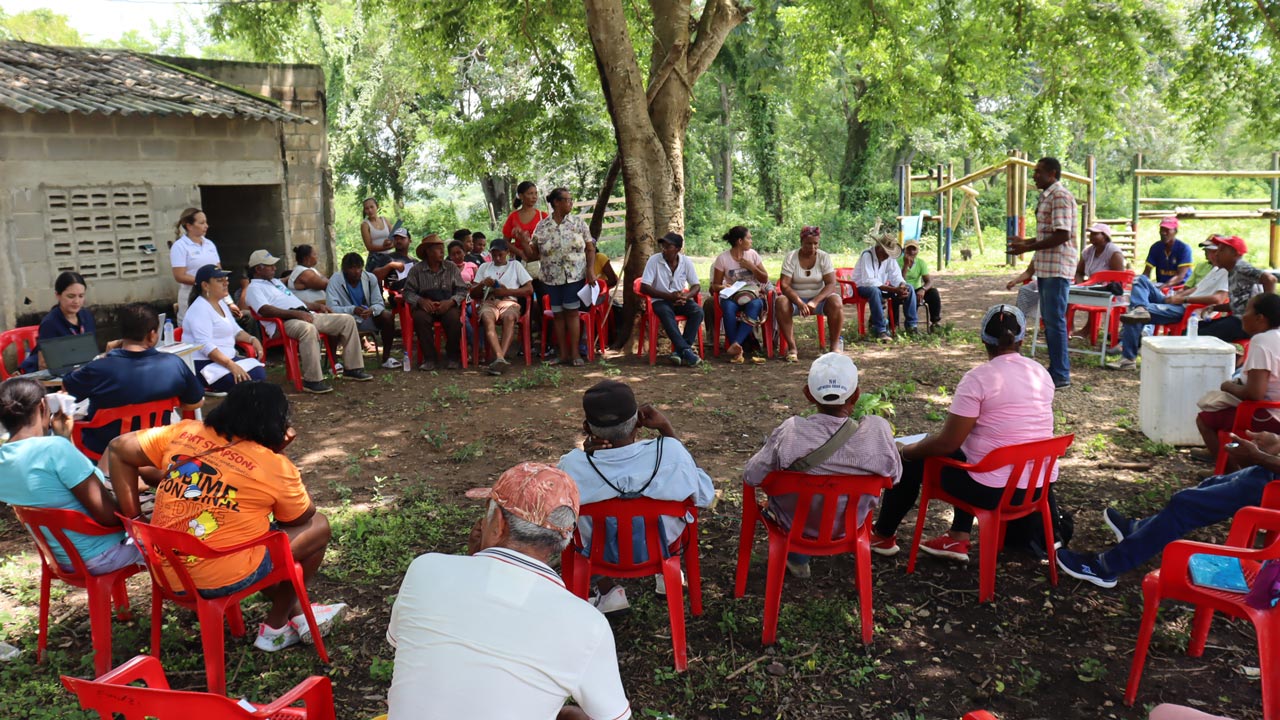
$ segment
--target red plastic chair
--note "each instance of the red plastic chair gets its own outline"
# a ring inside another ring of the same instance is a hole
[[[251,343],[237,342],[236,347],[245,357],[257,359],[256,351]],[[179,327],[174,330],[174,341],[178,343],[182,342],[184,333],[182,327]]]
[[[931,457],[926,460],[918,514],[906,573],[913,573],[930,501],[936,500],[947,503],[976,517],[983,534],[980,544],[980,581],[979,602],[987,602],[994,597],[997,554],[1003,546],[1008,522],[1036,513],[1042,517],[1047,548],[1052,552],[1054,545],[1053,523],[1048,501],[1049,480],[1058,460],[1073,442],[1075,435],[1065,435],[1044,440],[1007,446],[992,451],[979,463],[966,463],[943,457]],[[973,473],[989,472],[1009,468],[1010,474],[1000,504],[993,510],[979,508],[949,495],[941,487],[941,469],[946,466],[955,467]],[[1028,478],[1023,497],[1015,503],[1013,497],[1022,478]],[[1056,563],[1048,562],[1051,585],[1057,586],[1058,576]]]
[[[97,462],[103,455],[87,448],[83,442],[83,432],[87,429],[100,429],[119,424],[117,435],[139,430],[168,425],[171,418],[170,413],[178,410],[180,400],[175,397],[114,408],[95,409],[92,418],[86,422],[75,422],[72,432],[72,443],[90,460]]]
[[[3,360],[3,352],[11,345],[15,345],[16,361],[15,367],[19,368],[28,354],[35,351],[37,345],[39,326],[25,326],[8,330],[0,334],[0,381],[8,379],[11,375],[4,365]],[[13,375],[21,374],[18,370],[14,369]]]
[[[597,351],[602,358],[605,354],[608,343],[608,332],[611,319],[612,301],[609,288],[605,279],[601,277],[596,279],[600,289],[600,297],[596,304],[591,311],[595,326],[595,335],[597,346]]]
[[[968,713],[963,716],[962,720],[998,720],[997,717],[985,710],[976,710]]]
[[[262,342],[264,353],[274,347],[282,347],[285,357],[286,375],[293,383],[296,391],[301,392],[303,388],[303,378],[300,363],[300,354],[298,341],[286,335],[284,321],[279,318],[265,318],[251,308],[247,309],[263,328]],[[333,352],[328,335],[319,332],[318,337],[323,345],[333,376],[337,375]],[[268,332],[268,326],[274,327],[274,333]]]
[[[1159,335],[1179,336],[1185,333],[1190,315],[1194,312],[1198,312],[1208,306],[1201,304],[1191,304],[1189,305],[1184,305],[1184,313],[1182,319],[1175,323],[1167,325],[1158,325],[1154,326],[1154,334]]]
[[[221,550],[213,549],[191,534],[125,518],[117,514],[144,555],[152,580],[151,655],[159,657],[163,602],[167,600],[196,612],[200,626],[208,689],[212,693],[225,694],[225,660],[223,626],[225,619],[234,637],[244,637],[245,627],[240,607],[242,600],[267,587],[289,581],[293,586],[314,640],[316,650],[322,662],[328,663],[329,659],[307,595],[301,566],[293,559],[288,537],[284,532],[272,531],[254,540]],[[267,576],[243,590],[222,598],[206,599],[200,596],[187,568],[187,558],[211,559],[224,557],[262,546],[271,558],[271,569]]]
[[[764,307],[761,319],[762,326],[763,343],[767,356],[771,358],[774,356],[774,305],[777,295],[776,290],[771,289],[766,294],[764,300]],[[711,327],[712,352],[715,357],[719,357],[722,347],[727,350],[727,337],[722,337],[721,333],[723,328],[723,311],[717,294],[713,299],[713,321]],[[818,332],[821,338],[825,338],[825,328],[822,320],[819,320]]]
[[[471,355],[479,365],[494,358],[494,350],[486,345],[482,350],[483,335],[484,331],[480,322],[478,309],[482,303],[469,299],[468,303],[473,309],[472,316],[469,321],[472,330],[473,346]],[[532,297],[527,298],[517,298],[522,301],[524,310],[517,319],[515,329],[520,335],[526,365],[531,365],[531,309],[534,304]]]
[[[656,314],[653,310],[653,298],[641,290],[642,278],[636,278],[633,283],[633,293],[644,302],[643,317],[640,324],[636,350],[637,355],[643,355],[647,343],[649,362],[651,366],[656,364],[658,339],[660,335],[660,324]],[[704,327],[698,326],[698,349],[699,357],[705,357],[704,334]],[[702,296],[700,292],[694,296],[694,303],[702,305]],[[688,321],[686,316],[677,314],[675,319]]]
[[[1221,545],[1179,540],[1164,547],[1160,569],[1148,573],[1143,582],[1144,611],[1125,694],[1125,703],[1131,706],[1135,701],[1159,606],[1164,599],[1180,600],[1194,605],[1196,610],[1187,654],[1191,657],[1202,656],[1215,610],[1233,618],[1247,619],[1254,624],[1258,644],[1264,718],[1280,718],[1280,608],[1258,610],[1243,603],[1244,594],[1197,586],[1189,580],[1188,563],[1191,555],[1200,554],[1238,558],[1247,581],[1252,582],[1262,562],[1280,560],[1280,543],[1272,542],[1261,549],[1253,549],[1259,532],[1280,532],[1280,510],[1246,507],[1235,514],[1226,543]]]
[[[421,348],[414,345],[414,324],[412,314],[412,307],[406,302],[400,301],[398,312],[401,324],[402,340],[405,351],[414,362],[419,363],[426,357]],[[459,341],[461,366],[465,369],[470,366],[470,355],[465,335],[468,309],[473,303],[469,300],[465,300],[460,310],[461,335]],[[439,358],[441,345],[445,334],[443,323],[437,320],[433,323],[436,354]]]
[[[132,618],[125,579],[144,570],[140,565],[133,565],[102,575],[91,575],[86,568],[85,562],[67,536],[67,531],[92,536],[110,535],[120,532],[119,528],[106,528],[79,511],[13,506],[15,513],[35,541],[42,565],[37,651],[37,663],[42,663],[47,642],[51,583],[54,577],[69,585],[86,589],[88,600],[95,672],[100,674],[110,669],[112,662],[112,636],[111,613],[114,604],[117,619],[124,621]],[[71,561],[73,571],[67,572],[60,567],[53,552],[50,537],[64,550]]]
[[[594,307],[588,310],[579,310],[579,316],[581,331],[581,336],[585,343],[587,350],[587,361],[594,361],[598,344],[596,333],[598,321]],[[541,301],[540,352],[540,356],[546,357],[548,339],[554,332],[552,324],[554,314],[551,309],[549,296],[543,295]]]
[[[870,542],[870,521],[858,523],[859,498],[863,495],[879,495],[882,490],[893,486],[892,478],[871,476],[821,475],[775,470],[765,478],[759,489],[772,496],[793,494],[797,496],[796,510],[790,529],[784,529],[764,513],[765,505],[756,499],[756,488],[743,484],[743,513],[735,582],[735,598],[741,598],[745,591],[757,521],[765,526],[768,538],[768,558],[762,643],[767,645],[775,643],[787,554],[791,552],[822,556],[849,553],[855,554],[863,643],[870,643],[873,630]],[[818,538],[809,537],[805,533],[814,499],[820,499],[822,510]],[[837,518],[838,500],[842,495],[848,498],[843,514]]]
[[[859,334],[863,336],[867,335],[866,328],[866,317],[868,310],[868,300],[860,295],[857,291],[857,286],[854,280],[854,268],[846,267],[836,269],[836,279],[841,288],[840,298],[844,306],[854,306],[858,320]],[[896,336],[896,329],[897,325],[894,307],[894,303],[885,298],[883,304],[885,315],[890,332]]]
[[[1215,475],[1225,474],[1228,455],[1224,447],[1230,440],[1230,435],[1234,434],[1240,437],[1246,437],[1245,433],[1252,428],[1253,419],[1257,417],[1266,417],[1271,409],[1280,409],[1280,401],[1242,401],[1236,408],[1235,418],[1230,432],[1218,431],[1218,449],[1214,471]]]
[[[118,714],[126,720],[214,720],[336,720],[331,682],[328,677],[316,676],[309,677],[268,705],[253,704],[254,710],[247,710],[237,701],[221,695],[188,691],[171,690],[160,661],[151,656],[143,655],[136,657],[94,680],[88,680],[61,676],[62,684],[76,696],[83,710],[97,710],[106,719]],[[134,686],[136,682],[146,683],[144,687]],[[304,707],[290,707],[301,701]]]
[[[818,342],[824,353],[827,347],[826,338],[826,320],[825,313],[814,313],[813,316],[816,319]],[[786,356],[789,347],[784,336],[779,331],[778,336],[778,354]],[[843,294],[829,296],[828,300],[832,302],[839,300],[843,303]],[[795,322],[802,318],[794,313],[793,309],[793,328]],[[777,296],[777,292],[773,300],[776,304]]]
[[[692,615],[699,616],[703,613],[698,550],[698,509],[691,499],[676,501],[635,498],[608,500],[581,506],[578,518],[590,518],[592,527],[590,556],[582,555],[582,540],[576,529],[572,543],[564,549],[561,560],[562,573],[567,587],[582,599],[588,598],[590,579],[594,575],[622,578],[648,577],[661,574],[664,578],[671,629],[676,671],[685,671],[687,667],[683,594],[680,561],[683,554],[687,573]],[[659,524],[663,516],[681,517],[692,516],[682,533],[672,544],[678,549],[664,559]],[[614,519],[619,529],[616,535],[619,561],[613,564],[604,560],[606,519]],[[636,519],[643,519],[647,561],[634,562],[634,540],[631,529]]]
[[[1090,333],[1092,343],[1096,345],[1098,341],[1098,319],[1109,311],[1105,308],[1067,304],[1066,324],[1069,333],[1073,327],[1075,313],[1079,311],[1088,315],[1086,328]],[[1078,286],[1085,287],[1107,284],[1113,282],[1120,282],[1126,292],[1131,291],[1135,275],[1133,270],[1114,271],[1108,270],[1096,272]],[[1119,319],[1125,308],[1121,306],[1113,306],[1107,316],[1109,341],[1114,344],[1119,342]]]

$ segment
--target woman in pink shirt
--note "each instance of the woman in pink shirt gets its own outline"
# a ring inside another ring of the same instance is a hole
[[[967,372],[956,387],[950,411],[942,428],[919,442],[901,448],[903,469],[902,480],[885,494],[872,536],[872,550],[884,556],[898,553],[895,530],[919,498],[925,458],[949,457],[975,463],[999,447],[1052,438],[1054,383],[1042,365],[1019,354],[1027,323],[1022,312],[1012,305],[998,305],[988,309],[981,326],[981,336],[990,360]],[[1007,470],[971,475],[965,471],[949,467],[942,470],[941,485],[947,493],[979,507],[995,508],[1001,499],[1008,477]],[[950,532],[921,544],[921,549],[932,555],[967,562],[974,517],[956,508]],[[1025,487],[1029,479],[1024,477],[1019,487]]]

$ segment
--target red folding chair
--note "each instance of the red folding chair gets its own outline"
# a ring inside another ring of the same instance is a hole
[[[273,702],[265,705],[250,703],[254,709],[246,709],[240,702],[221,695],[171,689],[160,662],[152,656],[142,655],[133,658],[119,667],[90,681],[61,675],[63,686],[75,694],[83,710],[97,710],[106,719],[120,714],[124,720],[251,720],[336,720],[331,682],[328,677],[310,676]],[[292,707],[300,701],[304,707]],[[143,687],[134,686],[138,682],[145,683]]]
[[[653,298],[641,290],[642,278],[636,278],[633,284],[633,293],[645,303],[638,335],[636,354],[641,355],[645,352],[646,342],[648,347],[648,358],[651,366],[656,364],[658,339],[660,335],[660,324],[656,314],[653,310]],[[699,357],[705,357],[704,336],[704,327],[698,326],[698,347]],[[694,302],[702,305],[702,296],[700,292],[694,296]],[[676,314],[677,323],[682,320],[688,322],[687,316]]]
[[[757,500],[755,487],[743,484],[743,511],[735,583],[735,599],[744,595],[750,563],[756,523],[764,524],[768,538],[768,558],[762,643],[767,645],[775,643],[787,554],[791,552],[822,556],[850,553],[855,554],[856,580],[859,590],[862,639],[865,644],[871,641],[873,629],[870,551],[870,521],[858,523],[859,499],[864,495],[879,496],[882,490],[893,486],[892,478],[873,476],[821,475],[775,470],[765,478],[759,489],[772,496],[796,494],[796,510],[789,529],[784,528],[764,512],[766,505]],[[815,500],[822,504],[818,535],[812,538],[805,532]],[[837,516],[839,500],[846,497],[844,512]]]
[[[92,418],[86,422],[75,422],[72,431],[72,443],[87,457],[96,463],[103,455],[88,448],[83,444],[83,434],[84,430],[116,427],[115,436],[138,430],[157,427],[169,424],[171,417],[170,413],[178,411],[179,399],[175,397],[114,408],[95,409]]]
[[[263,328],[262,342],[264,353],[274,347],[282,347],[285,357],[286,375],[293,383],[296,391],[301,392],[303,388],[303,378],[300,363],[300,354],[298,341],[288,336],[285,331],[285,322],[279,318],[265,318],[249,307],[250,312]],[[333,353],[328,335],[317,333],[330,365],[331,372],[336,378],[337,372]],[[274,333],[268,331],[269,326],[274,328]]]
[[[1218,450],[1213,474],[1220,475],[1225,474],[1228,457],[1225,446],[1230,440],[1230,435],[1234,434],[1240,437],[1247,437],[1245,433],[1252,429],[1252,425],[1255,418],[1265,419],[1272,409],[1280,409],[1280,401],[1241,401],[1236,410],[1232,428],[1229,432],[1218,431]]]
[[[484,331],[479,316],[480,303],[470,299],[468,303],[473,311],[469,322],[472,330],[473,346],[471,357],[474,357],[477,365],[487,362],[491,362],[494,358],[494,349],[487,346],[481,349]],[[519,334],[523,349],[526,365],[531,365],[531,310],[534,303],[532,296],[527,298],[519,298],[524,309],[516,322],[515,329]],[[501,323],[500,318],[497,322],[499,329]]]
[[[102,674],[112,666],[112,636],[111,611],[114,604],[117,619],[124,621],[132,618],[125,579],[144,570],[141,565],[133,565],[100,575],[90,575],[82,557],[67,537],[68,531],[90,536],[110,535],[120,532],[119,528],[108,528],[100,525],[83,513],[72,510],[13,506],[17,519],[26,527],[36,544],[42,565],[37,650],[37,663],[42,663],[47,642],[51,583],[54,578],[74,587],[83,588],[87,591],[95,673]],[[62,569],[53,551],[50,539],[66,552],[73,569],[69,572]]]
[[[858,320],[859,334],[863,336],[867,335],[866,328],[866,317],[868,310],[868,300],[859,294],[854,279],[854,268],[846,267],[836,269],[836,278],[841,290],[840,298],[843,305],[855,307]],[[896,336],[896,321],[894,303],[888,298],[883,298],[882,304],[890,333]]]
[[[400,301],[399,306],[399,313],[401,325],[402,340],[406,353],[414,363],[421,363],[425,356],[420,346],[414,346],[414,339],[415,333],[411,306],[406,302]],[[469,299],[462,304],[459,317],[461,325],[459,342],[460,352],[460,362],[464,370],[470,366],[470,356],[466,339],[466,329],[468,308],[473,305]],[[445,333],[443,323],[437,320],[433,324],[433,332],[435,343],[436,356],[440,357],[440,349]]]
[[[687,573],[692,615],[699,616],[703,613],[698,552],[698,509],[692,500],[668,501],[642,498],[615,499],[581,505],[579,518],[590,518],[592,530],[590,555],[582,555],[582,540],[576,529],[572,543],[564,549],[561,560],[563,577],[570,590],[583,599],[588,598],[590,579],[594,575],[622,578],[649,577],[660,574],[664,579],[670,621],[676,671],[687,670],[683,592],[680,562],[683,555]],[[664,558],[659,524],[663,517],[691,517],[683,532],[671,545],[673,549],[669,557]],[[607,562],[605,558],[607,520],[616,521],[618,562]],[[644,526],[644,543],[647,559],[638,563],[634,559],[633,522],[642,519]]]
[[[1108,323],[1108,337],[1111,344],[1119,343],[1119,318],[1126,308],[1122,306],[1115,306],[1108,308],[1067,304],[1066,323],[1069,333],[1074,326],[1074,318],[1077,311],[1087,314],[1088,318],[1086,328],[1090,333],[1092,343],[1096,345],[1098,341],[1098,321],[1105,316]],[[1113,282],[1120,282],[1126,292],[1132,290],[1135,274],[1133,270],[1114,271],[1108,270],[1096,272],[1078,286],[1087,287],[1107,284]]]
[[[3,361],[3,352],[11,345],[15,346],[16,360],[14,375],[21,374],[18,370],[28,354],[35,351],[37,345],[39,326],[26,326],[7,330],[0,334],[0,382],[7,379],[12,375],[6,368]]]
[[[826,318],[824,313],[813,313],[816,322],[818,341],[821,348],[825,351],[827,347],[826,338]],[[785,356],[789,347],[784,336],[779,331],[778,336],[778,354]],[[829,297],[828,301],[834,302],[838,299],[843,303],[843,295]],[[793,324],[801,317],[796,314],[793,307],[793,314],[792,318]],[[771,299],[775,304],[779,295],[776,291]]]
[[[588,310],[579,310],[579,316],[581,331],[581,337],[585,343],[587,351],[587,361],[594,361],[597,347],[596,333],[597,317],[594,307]],[[540,352],[540,356],[546,357],[548,339],[553,333],[552,323],[554,315],[551,309],[549,296],[543,295],[541,301]]]
[[[1264,561],[1280,562],[1280,543],[1272,541],[1261,549],[1254,549],[1260,532],[1280,533],[1280,510],[1248,506],[1235,514],[1225,545],[1178,540],[1164,547],[1160,568],[1147,574],[1143,581],[1144,610],[1125,694],[1125,703],[1132,706],[1136,698],[1159,606],[1163,600],[1178,600],[1195,605],[1195,615],[1187,654],[1191,657],[1202,656],[1215,610],[1229,617],[1249,620],[1255,628],[1259,654],[1259,666],[1262,685],[1262,718],[1280,718],[1280,608],[1257,609],[1244,604],[1244,594],[1195,585],[1190,580],[1187,566],[1192,555],[1201,554],[1238,559],[1246,580],[1252,583]]]
[[[1049,481],[1057,462],[1074,440],[1074,435],[1065,435],[1044,440],[1007,446],[992,451],[979,463],[967,463],[944,457],[931,457],[926,460],[916,525],[906,573],[913,573],[930,500],[939,500],[976,517],[983,534],[980,544],[980,602],[990,601],[994,597],[997,554],[1003,546],[1008,522],[1036,513],[1042,516],[1047,551],[1052,553],[1054,546],[1053,522],[1049,505]],[[992,472],[1009,467],[1010,473],[1000,502],[996,509],[979,508],[946,493],[941,486],[941,471],[944,467],[954,467],[973,473]],[[1051,584],[1056,586],[1058,579],[1056,562],[1048,562]],[[1014,496],[1023,477],[1028,481],[1021,498],[1015,501]]]
[[[320,659],[327,664],[329,659],[308,598],[301,566],[294,560],[287,535],[280,531],[273,531],[251,541],[220,550],[211,548],[193,535],[126,518],[117,514],[143,554],[152,579],[152,655],[159,658],[163,603],[165,599],[197,613],[201,634],[208,689],[211,693],[226,694],[223,625],[226,621],[234,637],[243,637],[246,630],[239,602],[265,588],[284,582],[292,583],[306,619]],[[242,590],[226,597],[207,599],[200,596],[187,568],[188,558],[212,559],[230,556],[257,547],[264,547],[271,560],[271,570],[264,578]]]
[[[764,300],[764,307],[761,318],[763,341],[767,356],[772,358],[774,354],[774,305],[777,295],[776,290],[771,289],[766,294]],[[722,337],[723,323],[723,312],[718,294],[713,299],[713,321],[711,327],[712,352],[715,357],[719,357],[722,347],[727,350],[727,337]],[[819,336],[825,339],[825,331],[823,320],[819,319]]]

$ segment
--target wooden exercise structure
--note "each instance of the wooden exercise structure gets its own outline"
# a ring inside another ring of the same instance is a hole
[[[1136,237],[1141,220],[1174,216],[1180,219],[1258,219],[1267,221],[1270,227],[1269,264],[1271,268],[1280,265],[1280,152],[1272,152],[1272,170],[1166,170],[1143,168],[1143,154],[1135,154],[1133,166],[1132,218],[1106,222],[1129,222],[1132,237]],[[1142,180],[1149,177],[1184,177],[1249,178],[1270,180],[1270,198],[1197,198],[1143,197],[1142,192]],[[1233,209],[1206,210],[1195,206],[1226,206]]]
[[[1010,150],[1006,159],[969,173],[969,160],[965,160],[965,175],[954,179],[954,163],[938,164],[936,169],[921,175],[913,175],[910,164],[900,165],[896,171],[899,187],[899,220],[912,215],[912,197],[935,196],[939,198],[940,213],[928,216],[925,221],[938,223],[937,268],[944,269],[949,264],[954,231],[967,209],[971,208],[980,253],[984,250],[978,213],[978,191],[970,186],[977,181],[1004,172],[1006,180],[1006,235],[1025,236],[1028,187],[1028,170],[1036,167],[1023,151]],[[1079,215],[1078,241],[1082,248],[1086,238],[1086,230],[1094,221],[1096,202],[1096,160],[1091,154],[1086,161],[1085,176],[1063,170],[1060,178],[1085,185],[1085,198],[1076,202],[1083,210]],[[916,191],[911,186],[918,181],[933,181],[934,188]],[[954,204],[953,194],[956,190],[964,194],[957,212]],[[1132,254],[1133,232],[1122,232],[1126,239]],[[1012,266],[1017,260],[1016,256],[1008,255],[1005,260]]]

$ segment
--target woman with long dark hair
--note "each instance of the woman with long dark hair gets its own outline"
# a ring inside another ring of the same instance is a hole
[[[39,343],[50,339],[95,332],[95,322],[93,314],[86,306],[87,282],[78,272],[64,271],[56,277],[54,287],[57,304],[50,309],[39,325],[36,348],[25,358],[18,370],[22,373],[29,373],[45,367],[45,362],[39,350]]]
[[[538,224],[549,215],[537,207],[538,191],[536,184],[530,181],[523,181],[517,187],[517,198],[513,212],[508,215],[502,228],[503,236],[511,242],[511,254],[523,264],[534,279],[539,279],[538,264],[535,262],[531,265],[527,256],[531,245],[532,236]]]
[[[713,277],[711,288],[713,300],[720,303],[727,346],[728,362],[741,365],[749,355],[752,362],[758,364],[766,362],[753,332],[761,323],[765,305],[765,296],[769,289],[769,276],[758,253],[753,249],[750,230],[744,226],[734,226],[722,238],[730,247],[716,258],[712,265]],[[721,298],[719,292],[740,282],[744,285],[729,298]]]
[[[248,381],[260,382],[266,379],[265,369],[260,365],[246,371],[237,361],[245,359],[236,355],[236,343],[248,343],[252,345],[258,358],[263,358],[263,349],[258,339],[238,326],[229,308],[229,272],[207,265],[197,272],[184,327],[184,341],[199,346],[193,356],[195,369],[209,393],[224,393],[237,384]],[[217,364],[228,372],[210,383],[203,372],[211,364]]]

